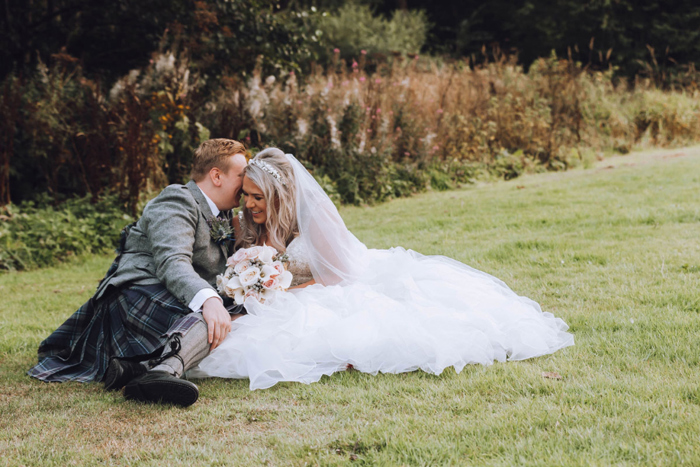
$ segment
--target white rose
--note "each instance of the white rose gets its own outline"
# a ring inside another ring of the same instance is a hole
[[[261,246],[255,246],[250,248],[240,249],[233,255],[229,259],[231,264],[226,264],[230,266],[234,266],[240,262],[249,260],[254,258],[258,255],[261,250]]]
[[[244,261],[239,263],[233,268],[234,273],[240,275],[250,267],[250,262],[248,261]]]
[[[222,275],[217,275],[216,280],[217,291],[220,293],[224,293],[224,286],[226,282],[226,278]]]
[[[254,284],[259,280],[260,276],[260,269],[256,267],[249,267],[239,276],[240,282],[242,286],[247,287]]]
[[[253,259],[259,255],[262,250],[262,246],[254,246],[248,248],[244,250],[245,252],[245,259]]]
[[[291,284],[292,280],[293,277],[291,272],[285,270],[282,274],[280,274],[277,278],[279,281],[279,285],[282,290],[285,290],[289,288]]]
[[[226,283],[224,287],[224,291],[228,297],[234,297],[237,289],[242,289],[242,285],[238,277],[234,276]]]
[[[272,263],[273,261],[273,257],[277,254],[277,250],[275,248],[268,246],[263,246],[261,251],[258,256],[258,259],[264,263]]]

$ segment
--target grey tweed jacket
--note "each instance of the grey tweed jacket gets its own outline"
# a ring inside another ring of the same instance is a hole
[[[193,180],[185,185],[170,185],[147,204],[140,219],[127,235],[125,247],[116,270],[101,282],[94,298],[100,298],[111,285],[117,287],[129,284],[144,285],[162,283],[185,307],[202,288],[215,288],[216,276],[224,271],[227,255],[226,246],[217,244],[212,240],[207,222],[213,215],[201,191]]]

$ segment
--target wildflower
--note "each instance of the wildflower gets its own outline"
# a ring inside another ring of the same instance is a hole
[[[336,48],[333,50],[334,54],[338,54],[340,53],[340,49],[338,48]]]
[[[370,128],[368,128],[367,132],[370,133],[372,132],[372,129]]]
[[[442,114],[443,113],[443,109],[438,109],[437,112],[438,114]]]
[[[377,108],[376,112],[377,114],[381,113],[381,108]]]
[[[362,50],[359,52],[363,55],[365,55],[368,53],[364,50]]]
[[[432,149],[434,150],[432,151],[437,151],[439,149],[439,145],[434,145]]]
[[[360,77],[359,81],[360,80],[362,82],[366,81],[365,80],[365,77]]]
[[[408,151],[403,154],[406,156],[410,156],[410,151],[409,153]]]
[[[377,78],[376,80],[375,78],[375,83],[377,84],[381,83],[381,79]]]
[[[354,59],[352,63],[352,68],[354,69],[358,68],[358,64]]]

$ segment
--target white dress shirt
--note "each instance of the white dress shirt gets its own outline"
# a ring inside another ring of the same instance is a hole
[[[205,301],[210,298],[215,297],[224,302],[215,290],[211,288],[203,288],[192,299],[188,306],[194,312],[202,312],[202,307]],[[204,197],[207,202],[214,217],[219,215],[220,211],[213,201],[209,198],[205,192],[201,190]]]

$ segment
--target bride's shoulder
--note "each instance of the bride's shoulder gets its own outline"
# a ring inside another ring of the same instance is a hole
[[[286,251],[289,252],[291,248],[293,250],[302,248],[302,240],[301,240],[299,235],[297,234],[287,245]]]

